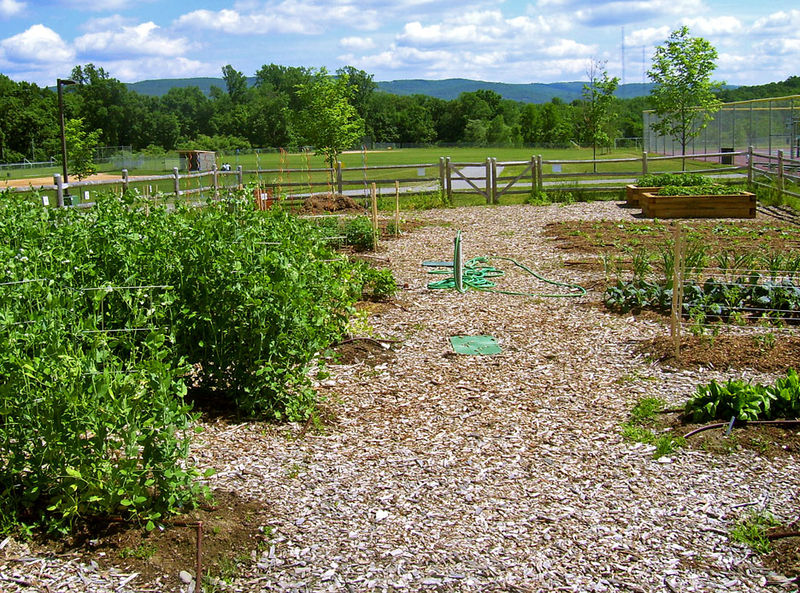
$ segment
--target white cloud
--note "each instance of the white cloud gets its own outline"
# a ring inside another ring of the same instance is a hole
[[[21,13],[25,10],[27,3],[16,0],[0,0],[0,17],[10,17]]]
[[[753,48],[758,52],[770,56],[797,56],[800,52],[800,38],[788,38],[772,39],[756,44]]]
[[[727,35],[737,35],[743,33],[745,28],[738,18],[731,16],[719,15],[721,16],[709,17],[685,18],[680,22],[690,28],[690,31],[693,36],[703,36],[705,37]]]
[[[556,9],[565,14],[572,14],[577,21],[590,26],[601,26],[620,25],[646,21],[650,19],[661,19],[679,15],[699,15],[706,11],[704,4],[695,0],[540,0],[535,7],[540,11],[550,13]]]
[[[164,35],[156,24],[151,21],[134,26],[123,26],[116,30],[88,33],[76,39],[74,43],[76,49],[81,55],[89,56],[93,59],[103,58],[126,57],[134,55],[156,55],[170,57],[176,57],[186,53],[193,46],[185,39]]]
[[[93,32],[106,31],[110,29],[117,29],[126,26],[131,26],[135,24],[135,20],[130,17],[124,17],[121,15],[113,15],[106,17],[100,17],[87,20],[81,25],[81,29],[88,32]]]
[[[218,76],[223,64],[202,62],[182,57],[166,60],[160,57],[149,57],[151,58],[108,61],[99,63],[116,78],[124,82],[133,82],[147,79],[160,78],[183,78],[203,76]]]
[[[40,24],[32,26],[24,32],[0,41],[0,48],[6,61],[16,63],[51,63],[68,62],[74,60],[74,52],[61,38],[56,32]]]
[[[343,48],[362,51],[372,49],[376,47],[374,40],[369,37],[346,37],[339,40],[339,45]]]
[[[281,2],[256,3],[252,2],[238,3],[234,9],[223,9],[216,11],[201,9],[180,16],[175,23],[179,27],[186,27],[199,30],[213,30],[233,34],[265,35],[270,34],[297,34],[318,35],[342,25],[360,30],[377,30],[382,24],[378,10],[369,9],[351,2],[343,1],[326,3],[321,1],[309,0],[301,1],[285,0]]]
[[[653,27],[637,30],[625,36],[625,43],[629,46],[646,46],[659,45],[669,37],[671,30],[669,26],[663,26],[661,27]]]
[[[499,45],[510,49],[515,45],[534,45],[541,44],[544,36],[569,29],[568,21],[558,18],[553,19],[523,16],[506,19],[499,10],[469,12],[453,17],[449,17],[441,23],[425,25],[417,21],[406,23],[402,32],[397,37],[398,43],[405,45],[414,45],[426,47],[440,47],[460,45],[466,46],[481,45]]]
[[[780,11],[758,19],[752,24],[751,33],[762,34],[796,33],[800,26],[800,10],[791,10],[787,11]]]
[[[194,29],[219,31],[231,34],[268,34],[281,33],[310,34],[322,32],[313,22],[300,19],[284,19],[274,14],[255,14],[243,15],[234,10],[224,9],[217,11],[201,9],[181,16],[176,22],[176,27],[186,27]]]

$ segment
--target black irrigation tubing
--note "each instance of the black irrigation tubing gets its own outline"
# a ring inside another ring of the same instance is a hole
[[[753,420],[749,421],[743,420],[739,420],[737,424],[739,426],[755,425],[760,426],[774,425],[777,426],[800,426],[800,419],[796,420]],[[717,423],[704,426],[691,431],[683,436],[683,438],[687,438],[691,436],[705,431],[728,426],[732,426],[734,422],[728,421],[727,422]]]

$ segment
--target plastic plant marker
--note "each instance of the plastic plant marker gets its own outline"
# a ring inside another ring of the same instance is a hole
[[[477,335],[475,336],[452,336],[450,340],[454,350],[457,354],[474,355],[494,355],[502,352],[501,348],[494,337],[485,335]]]

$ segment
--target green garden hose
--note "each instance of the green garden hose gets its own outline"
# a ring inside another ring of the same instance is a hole
[[[428,273],[448,275],[448,277],[439,281],[428,283],[427,288],[432,289],[455,289],[463,293],[469,288],[487,292],[494,292],[507,295],[556,298],[567,298],[580,297],[586,295],[586,289],[577,284],[560,282],[548,279],[512,258],[497,256],[485,256],[473,258],[462,264],[461,239],[461,232],[457,231],[454,243],[453,273],[447,270],[432,270]],[[576,292],[550,294],[507,291],[494,288],[496,284],[492,279],[504,276],[505,272],[487,264],[491,260],[502,260],[510,262],[525,272],[545,283],[574,290]],[[445,266],[440,262],[424,262],[423,265],[432,266]]]

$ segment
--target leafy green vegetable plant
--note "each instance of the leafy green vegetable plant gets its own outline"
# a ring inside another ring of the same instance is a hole
[[[732,417],[746,421],[751,420],[785,418],[790,419],[800,417],[800,379],[794,369],[790,369],[785,377],[777,379],[773,385],[754,384],[740,380],[730,380],[723,384],[712,381],[707,384],[698,386],[695,395],[688,400],[684,408],[684,416],[695,423],[707,422],[715,419],[728,420]]]

